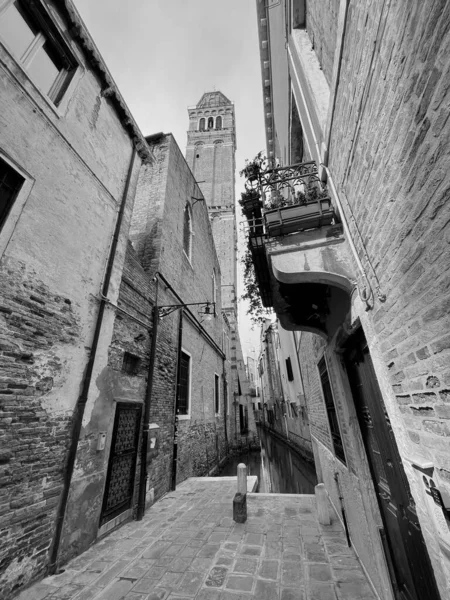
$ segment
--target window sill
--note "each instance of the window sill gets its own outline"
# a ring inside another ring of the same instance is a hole
[[[184,421],[189,420],[191,419],[191,415],[189,414],[187,415],[177,415],[179,421],[184,420]]]

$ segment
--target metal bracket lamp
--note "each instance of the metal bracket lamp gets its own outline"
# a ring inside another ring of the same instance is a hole
[[[158,318],[162,319],[178,309],[190,306],[199,306],[203,308],[198,311],[199,316],[204,320],[208,321],[212,319],[215,315],[215,302],[206,301],[206,302],[189,303],[158,306],[157,309]]]

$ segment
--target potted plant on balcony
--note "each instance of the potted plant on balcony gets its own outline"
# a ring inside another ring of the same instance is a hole
[[[252,217],[261,218],[261,210],[262,206],[260,193],[255,189],[251,189],[241,193],[241,197],[238,201],[242,208],[243,214],[248,218]]]
[[[261,168],[261,164],[264,159],[262,155],[262,151],[260,151],[255,157],[252,161],[246,161],[245,167],[239,172],[240,176],[245,176],[249,182],[255,182],[258,178]]]

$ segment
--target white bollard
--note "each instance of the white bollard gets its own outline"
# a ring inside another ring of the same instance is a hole
[[[319,484],[315,486],[315,492],[319,523],[323,525],[330,525],[331,522],[329,509],[327,492],[323,483],[319,483]]]
[[[247,469],[246,464],[240,463],[237,468],[237,493],[243,494],[243,495],[247,494]]]

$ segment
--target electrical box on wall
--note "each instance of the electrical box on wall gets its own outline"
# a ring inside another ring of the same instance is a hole
[[[99,432],[98,436],[97,447],[97,451],[101,451],[104,450],[106,443],[106,432]]]
[[[151,460],[157,456],[159,452],[159,442],[160,430],[159,426],[155,423],[150,423],[149,428],[148,442],[147,449],[147,460]]]

